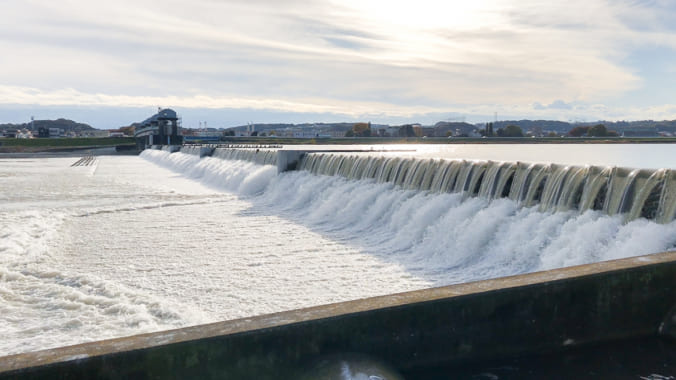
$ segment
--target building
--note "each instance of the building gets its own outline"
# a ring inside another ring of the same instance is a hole
[[[79,137],[98,138],[106,137],[110,137],[110,131],[106,130],[85,130],[87,131],[83,131],[79,132]]]
[[[141,122],[136,128],[134,136],[137,141],[137,147],[141,150],[152,145],[180,145],[182,142],[182,137],[180,133],[180,126],[179,119],[176,112],[171,109],[160,109],[158,113]]]

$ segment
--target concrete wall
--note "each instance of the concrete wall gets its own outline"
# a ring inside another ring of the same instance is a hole
[[[278,173],[296,169],[299,162],[303,155],[307,154],[307,151],[285,150],[279,150],[277,153],[277,161]]]
[[[507,357],[514,355],[553,352],[603,342],[662,334],[674,334],[674,311],[676,307],[676,252],[671,252],[621,260],[372,298],[267,315],[55,349],[0,358],[0,379],[75,378],[177,378],[268,379],[295,378],[297,370],[318,356],[350,352],[362,353],[377,357],[403,371],[433,365]]]
[[[185,146],[185,145],[180,147],[179,151],[188,154],[197,155],[201,158],[207,156],[211,156],[216,148],[212,146],[199,146],[201,145]]]

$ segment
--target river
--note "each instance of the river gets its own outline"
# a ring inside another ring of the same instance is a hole
[[[88,166],[71,166],[78,158],[68,157],[0,159],[0,327],[0,356],[35,350],[366,297],[664,251],[676,247],[676,223],[660,224],[640,218],[627,223],[622,218],[597,211],[540,212],[536,207],[523,207],[509,199],[466,198],[459,194],[404,190],[390,183],[350,180],[337,176],[323,176],[301,171],[278,174],[275,166],[160,151],[146,151],[139,156],[100,156]],[[372,147],[405,150],[392,155],[478,159],[529,160],[537,147],[542,161],[592,160],[589,155],[598,155],[594,164],[675,168],[671,146],[625,147],[594,145],[563,153],[541,146],[499,152],[506,148],[484,145],[478,152],[466,147]],[[614,156],[603,149],[618,150]]]

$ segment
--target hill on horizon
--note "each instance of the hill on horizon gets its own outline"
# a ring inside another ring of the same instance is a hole
[[[20,129],[37,130],[40,128],[57,128],[62,129],[67,132],[78,132],[96,129],[86,123],[79,123],[68,119],[60,118],[55,120],[35,120],[31,123],[14,124],[10,123],[4,124],[0,124],[0,130],[4,131],[7,130],[15,130]]]

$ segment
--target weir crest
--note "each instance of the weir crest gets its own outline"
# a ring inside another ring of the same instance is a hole
[[[380,183],[391,183],[402,189],[435,192],[461,193],[466,197],[482,197],[488,199],[510,198],[525,207],[537,207],[542,212],[599,210],[609,215],[623,214],[625,221],[644,218],[661,223],[672,222],[676,213],[676,173],[670,169],[636,169],[617,167],[585,166],[515,162],[455,160],[388,156],[364,153],[359,154],[308,152],[301,155],[294,169],[307,171],[316,175],[341,176],[351,180],[368,180]],[[276,149],[245,148],[211,148],[211,156],[228,160],[242,160],[264,165],[277,165],[279,153]],[[194,146],[180,149],[185,153],[204,156],[204,147]]]

